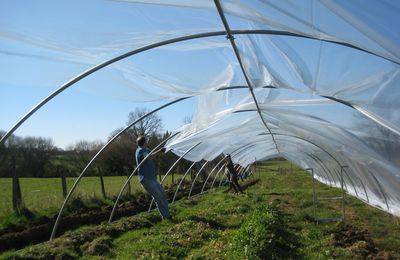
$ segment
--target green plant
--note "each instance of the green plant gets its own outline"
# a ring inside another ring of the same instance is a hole
[[[275,204],[265,205],[256,208],[247,221],[242,225],[233,238],[232,245],[231,258],[236,259],[283,259],[298,258],[300,257],[297,249],[299,246],[296,236],[291,232],[285,220],[286,216],[277,208]]]

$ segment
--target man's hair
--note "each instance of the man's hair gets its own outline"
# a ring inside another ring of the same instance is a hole
[[[141,135],[137,137],[136,141],[137,145],[141,147],[142,146],[146,143],[146,139],[145,136]]]

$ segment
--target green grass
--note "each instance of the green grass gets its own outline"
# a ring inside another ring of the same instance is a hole
[[[185,199],[177,202],[170,207],[174,217],[174,221],[160,221],[157,212],[147,213],[142,213],[136,216],[122,219],[110,225],[105,225],[86,227],[70,232],[50,243],[44,243],[15,252],[11,251],[0,256],[7,259],[19,256],[29,258],[36,254],[56,256],[69,255],[86,259],[150,259],[233,259],[230,253],[233,246],[233,239],[242,225],[248,220],[258,206],[267,205],[273,202],[287,215],[287,223],[291,231],[296,234],[301,245],[299,252],[303,259],[353,259],[349,249],[331,246],[329,242],[330,236],[327,232],[335,228],[338,223],[317,224],[309,219],[313,214],[313,197],[311,176],[307,173],[296,168],[283,174],[279,173],[278,166],[290,168],[290,164],[286,162],[267,162],[262,169],[269,169],[255,174],[252,178],[260,177],[261,181],[255,185],[248,188],[243,195],[222,192],[227,188],[221,188],[200,196],[196,196],[189,200]],[[346,197],[346,223],[369,230],[376,245],[381,250],[390,251],[396,260],[400,258],[400,232],[399,219],[367,205],[352,197]],[[318,215],[323,216],[340,215],[341,204],[328,202],[319,204]],[[342,193],[340,189],[328,188],[322,184],[317,184],[317,191],[319,196],[336,196]],[[72,241],[78,241],[79,246],[71,245]]]
[[[64,199],[62,193],[61,178],[20,178],[20,183],[23,201],[25,206],[29,209],[40,215],[50,215],[55,214],[61,205]],[[0,178],[0,222],[13,216],[12,203],[12,178]],[[78,197],[85,201],[87,201],[97,197],[101,199],[100,177],[83,177],[74,194],[74,197]],[[122,187],[127,178],[123,176],[108,176],[104,178],[105,193],[109,197],[116,196]],[[143,190],[142,186],[138,184],[137,176],[134,176],[131,181],[131,192],[134,192],[138,190]],[[72,177],[67,179],[67,191],[71,188],[76,178]],[[171,176],[168,176],[164,183],[168,185],[173,182]],[[175,175],[175,182],[179,176]]]

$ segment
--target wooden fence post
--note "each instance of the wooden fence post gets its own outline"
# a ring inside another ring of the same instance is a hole
[[[104,181],[102,172],[100,168],[101,167],[97,167],[99,176],[100,178],[101,191],[104,199],[105,197],[106,199],[106,194],[104,185]]]
[[[61,179],[62,187],[63,197],[66,198],[67,194],[67,188],[66,179],[64,171],[62,171],[61,174]],[[56,170],[59,172],[59,169]]]
[[[12,159],[12,167],[13,171],[12,178],[12,195],[13,209],[18,213],[16,214],[20,214],[21,210],[23,206],[22,199],[20,184],[19,178],[18,175],[15,157],[13,154]]]

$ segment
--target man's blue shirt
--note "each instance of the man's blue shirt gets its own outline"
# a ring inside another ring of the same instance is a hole
[[[140,183],[144,178],[147,179],[156,180],[155,168],[155,164],[152,160],[146,159],[146,161],[142,163],[138,170],[138,177]],[[138,147],[136,151],[135,157],[136,159],[136,164],[139,165],[139,164],[151,151],[147,148]]]

